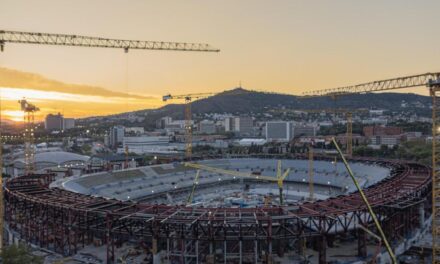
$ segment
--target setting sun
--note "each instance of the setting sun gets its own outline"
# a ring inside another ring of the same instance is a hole
[[[84,94],[80,94],[40,90],[27,88],[20,88],[0,87],[3,109],[1,113],[3,118],[9,120],[19,122],[23,120],[24,113],[20,111],[20,106],[17,101],[25,98],[41,109],[35,115],[35,121],[42,121],[48,113],[62,113],[69,117],[77,118],[91,116],[105,115],[156,107],[164,104],[157,98],[152,97],[148,98],[140,98],[136,95],[116,96],[108,96]]]

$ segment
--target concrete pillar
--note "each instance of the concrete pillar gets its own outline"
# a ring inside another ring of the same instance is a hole
[[[214,264],[215,262],[214,246],[214,242],[212,241],[210,241],[209,244],[209,255],[206,256],[206,263],[209,264]]]
[[[239,245],[239,263],[242,264],[242,241],[240,238]]]
[[[420,229],[423,229],[424,228],[425,216],[424,204],[422,203],[421,203],[418,208],[419,218],[419,225]]]
[[[367,252],[366,237],[366,233],[364,230],[360,229],[357,230],[358,240],[358,256],[361,257],[367,257]]]
[[[157,254],[158,249],[157,248],[157,239],[153,237],[152,240],[152,252],[153,254]]]
[[[255,260],[254,258],[255,263],[258,263],[258,243],[257,239],[255,239],[254,244],[254,248]]]
[[[305,252],[306,248],[305,250],[306,239],[305,238],[301,236],[298,240],[298,254],[301,256],[305,256],[303,255],[307,252]]]
[[[225,239],[224,243],[224,247],[223,252],[224,250],[223,254],[224,252],[224,264],[228,263],[227,262],[227,243]]]
[[[152,246],[151,253],[153,256],[153,264],[158,264],[162,263],[161,260],[160,255],[156,252],[158,252],[157,243],[157,239],[153,237],[152,240]]]
[[[320,238],[319,245],[319,264],[325,264],[327,263],[326,258],[327,240],[326,235],[322,235]]]
[[[160,255],[158,254],[153,254],[153,264],[159,264],[163,263],[161,260]]]

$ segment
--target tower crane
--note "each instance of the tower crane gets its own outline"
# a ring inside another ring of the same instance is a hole
[[[332,97],[363,93],[379,92],[405,88],[418,87],[428,87],[432,101],[432,235],[433,239],[432,244],[432,263],[436,264],[440,263],[440,72],[434,72],[382,80],[365,83],[361,84],[342,87],[312,91],[304,93],[304,98],[318,97],[323,96],[328,96]]]
[[[209,44],[199,43],[173,42],[155,41],[150,41],[130,40],[95,37],[77,35],[30,32],[16,31],[0,30],[0,49],[3,53],[6,42],[7,43],[34,44],[47,45],[73,46],[84,47],[111,48],[120,48],[127,52],[131,49],[152,50],[184,51],[203,52],[218,52],[221,50],[214,48]]]
[[[247,173],[222,169],[200,164],[186,162],[184,165],[198,170],[202,170],[220,174],[229,175],[236,177],[243,178],[255,179],[259,180],[263,180],[277,183],[279,188],[280,198],[280,205],[282,205],[284,201],[283,198],[283,183],[285,179],[290,173],[290,167],[282,174],[281,167],[281,161],[278,161],[277,170],[277,177],[268,176],[260,175],[254,175],[250,173]],[[197,175],[195,182],[199,180]],[[194,191],[194,186],[193,189]]]
[[[151,50],[155,50],[195,52],[219,52],[220,50],[208,44],[200,43],[173,42],[155,41],[148,41],[130,40],[95,37],[77,35],[34,32],[0,30],[0,51],[3,52],[6,43],[31,44],[48,45],[82,47],[109,48],[123,49],[127,53],[130,49]],[[0,250],[2,249],[3,233],[3,203],[0,203]],[[27,157],[29,166],[25,168],[28,172],[32,170],[34,155],[30,147]],[[38,111],[38,107],[31,111],[25,111],[25,125],[27,117],[33,122],[34,112]],[[30,144],[24,148],[29,148],[33,135],[33,127],[31,131],[29,126],[27,131],[25,127],[25,139],[28,135]],[[3,197],[3,189],[0,185],[0,196]],[[2,168],[0,165],[0,180],[2,177]],[[22,108],[27,105],[22,103]],[[0,160],[2,159],[0,150]],[[0,149],[3,147],[0,144]]]
[[[35,130],[35,125],[34,120],[35,116],[35,112],[39,111],[39,108],[34,105],[30,103],[24,98],[18,101],[21,107],[21,109],[24,113],[24,134],[23,132],[25,149],[24,151],[25,169],[25,175],[28,175],[34,172],[35,166],[35,148],[34,144],[35,138],[34,134]]]
[[[184,116],[185,120],[185,156],[187,160],[190,160],[192,156],[192,117],[191,104],[193,99],[200,99],[208,97],[214,94],[215,93],[199,93],[197,94],[174,95],[168,94],[163,96],[163,101],[165,102],[169,100],[176,99],[184,100],[185,104]]]

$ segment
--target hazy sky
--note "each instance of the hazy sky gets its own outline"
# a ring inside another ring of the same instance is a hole
[[[241,0],[211,1],[81,0],[70,1],[56,0],[2,0],[0,11],[0,24],[2,29],[72,34],[143,40],[154,40],[208,43],[221,49],[221,53],[204,53],[131,50],[127,55],[121,50],[8,44],[0,55],[0,67],[35,73],[63,82],[104,87],[111,90],[148,96],[160,96],[166,93],[190,93],[227,90],[237,86],[240,80],[245,88],[295,94],[308,90],[334,87],[368,81],[440,70],[440,34],[438,34],[440,22],[440,1],[378,1],[271,1]]]

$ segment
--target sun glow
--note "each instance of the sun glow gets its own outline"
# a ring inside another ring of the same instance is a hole
[[[12,121],[19,122],[23,121],[24,116],[24,112],[17,110],[5,110],[1,112],[2,116],[3,117]]]
[[[113,114],[137,110],[154,108],[163,105],[159,98],[140,98],[128,95],[124,97],[80,94],[50,91],[44,91],[26,88],[20,88],[0,87],[0,98],[3,110],[1,112],[3,118],[14,121],[23,121],[24,114],[20,109],[18,101],[24,98],[40,108],[35,117],[36,121],[42,121],[47,114],[61,112],[67,117],[72,117],[77,118],[81,117],[105,115]]]

